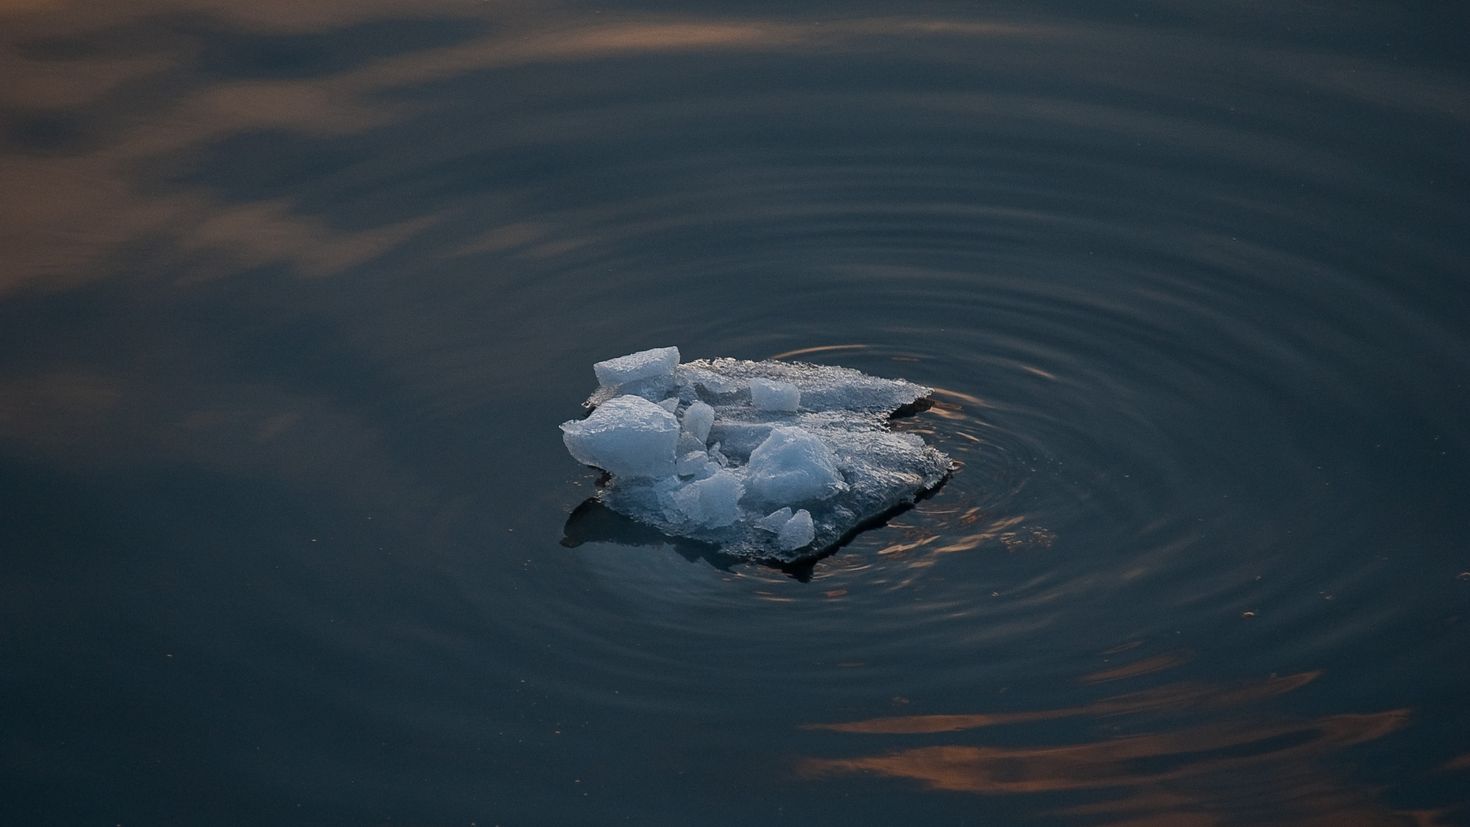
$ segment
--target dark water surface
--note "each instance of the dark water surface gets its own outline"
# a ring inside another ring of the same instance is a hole
[[[0,7],[0,806],[5,824],[744,824],[1287,825],[1470,824],[1470,390],[1470,27],[1454,3],[808,4],[567,4],[383,0],[288,2],[14,0]],[[555,425],[579,414],[596,359],[673,343],[687,356],[792,357],[935,385],[936,407],[903,422],[963,464],[940,492],[801,573],[735,564],[569,518],[595,480],[565,454]]]

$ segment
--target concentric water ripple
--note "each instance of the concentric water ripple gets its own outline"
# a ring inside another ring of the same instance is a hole
[[[6,595],[8,687],[34,718],[10,728],[28,809],[63,821],[216,823],[221,799],[253,822],[744,823],[766,820],[1081,823],[1464,823],[1465,557],[1470,345],[1465,332],[1470,95],[1455,24],[1405,10],[1155,4],[1126,15],[1064,8],[893,13],[811,8],[360,3],[248,8],[187,0],[79,13],[64,2],[0,11],[0,61],[14,88],[0,93],[5,271],[0,274],[0,454],[19,526],[0,541],[23,551]],[[846,366],[934,386],[933,406],[893,422],[953,456],[959,468],[939,490],[802,571],[755,566],[574,516],[595,482],[563,454],[555,424],[577,414],[596,360],[663,344],[697,357],[785,358]],[[81,786],[96,800],[74,805],[47,791]]]

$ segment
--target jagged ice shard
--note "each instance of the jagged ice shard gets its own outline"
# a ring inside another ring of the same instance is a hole
[[[724,358],[681,363],[677,347],[647,350],[595,364],[599,387],[586,402],[594,411],[586,418],[561,424],[565,444],[574,459],[610,473],[597,496],[608,508],[672,535],[716,545],[727,554],[752,559],[792,562],[820,555],[862,522],[904,504],[943,481],[952,468],[951,460],[915,435],[890,431],[889,415],[930,395],[931,389],[902,380],[881,379],[846,368],[774,361],[756,362]]]

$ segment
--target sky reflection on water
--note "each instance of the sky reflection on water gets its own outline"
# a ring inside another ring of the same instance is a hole
[[[1105,698],[1077,708],[988,714],[900,716],[807,727],[843,733],[890,736],[944,734],[946,743],[895,749],[858,757],[804,759],[799,771],[814,778],[854,774],[914,780],[933,790],[983,795],[1072,794],[1079,803],[1061,804],[1054,812],[1089,823],[1130,824],[1442,824],[1443,812],[1393,812],[1332,769],[1341,750],[1390,735],[1407,724],[1408,710],[1294,720],[1266,704],[1309,683],[1319,676],[1309,672],[1231,689],[1188,684],[1167,684],[1151,690]],[[984,737],[973,731],[1069,718],[1088,718],[1099,737],[1078,743],[1048,743],[1048,734],[1037,738],[1042,744],[1013,745],[1016,735],[997,734],[998,745],[954,743],[954,732],[971,741]]]
[[[1130,824],[1466,824],[1466,493],[1470,493],[1465,280],[1470,92],[1456,13],[1362,5],[1147,3],[1121,10],[1046,4],[972,10],[649,3],[612,8],[543,3],[13,0],[0,6],[0,547],[8,551],[0,604],[5,774],[27,823],[742,823],[770,820]],[[565,458],[554,425],[576,415],[595,359],[671,343],[689,355],[802,358],[939,387],[933,407],[903,422],[964,464],[943,490],[795,577],[664,544],[583,507],[593,480]]]

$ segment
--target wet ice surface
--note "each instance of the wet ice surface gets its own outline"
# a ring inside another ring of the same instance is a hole
[[[887,423],[892,412],[926,398],[932,390],[906,381],[872,377],[852,369],[775,361],[758,362],[725,358],[680,364],[676,347],[648,350],[596,364],[599,387],[586,402],[595,409],[587,418],[562,424],[564,442],[574,459],[610,473],[597,496],[608,508],[673,536],[713,544],[726,554],[749,559],[793,562],[821,555],[868,519],[878,517],[938,485],[951,472],[951,460],[915,435],[892,432]]]

